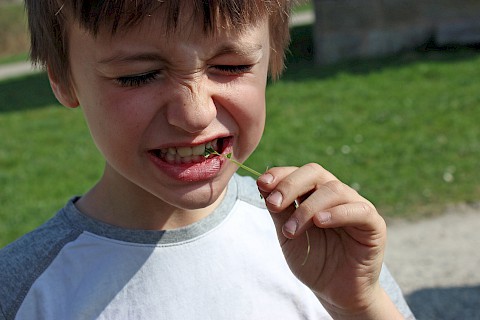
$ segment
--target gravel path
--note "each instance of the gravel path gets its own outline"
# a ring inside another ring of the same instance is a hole
[[[442,216],[416,222],[398,221],[389,224],[388,231],[388,242],[385,260],[390,270],[401,286],[411,308],[418,319],[434,319],[445,320],[449,319],[470,320],[480,319],[480,202],[479,204],[458,206],[450,209]]]
[[[6,79],[13,78],[30,74],[35,72],[39,72],[41,70],[34,69],[30,63],[28,62],[17,62],[19,63],[15,63],[3,65],[0,66],[0,81]]]

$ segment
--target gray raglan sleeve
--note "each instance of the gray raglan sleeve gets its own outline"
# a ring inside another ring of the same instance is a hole
[[[402,292],[399,286],[389,271],[385,264],[383,267],[380,276],[380,283],[382,287],[397,307],[401,313],[406,319],[411,320],[416,319],[405,300]]]
[[[71,229],[69,225],[61,218],[57,216],[35,230],[27,234],[10,244],[0,250],[0,320],[14,319],[17,312],[27,293],[32,285],[55,258],[62,248],[68,243],[75,240],[82,232],[79,230]]]

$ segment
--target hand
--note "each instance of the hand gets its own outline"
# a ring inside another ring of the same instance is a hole
[[[386,239],[386,224],[372,204],[361,196],[353,189],[341,182],[332,174],[317,164],[308,164],[300,168],[290,167],[272,168],[258,178],[257,184],[276,225],[278,237],[284,254],[293,273],[314,292],[325,307],[332,315],[364,315],[380,302],[387,298],[379,284],[379,275],[381,270]],[[296,199],[299,204],[298,208],[293,205]]]

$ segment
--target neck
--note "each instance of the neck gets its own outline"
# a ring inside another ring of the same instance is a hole
[[[76,202],[77,208],[84,214],[93,218],[109,224],[129,229],[150,230],[169,230],[184,227],[203,219],[215,210],[221,202],[226,192],[226,188],[218,199],[207,207],[195,209],[186,209],[176,207],[146,191],[136,186],[129,188],[119,188],[117,184],[109,183],[107,178],[104,175],[98,183]]]

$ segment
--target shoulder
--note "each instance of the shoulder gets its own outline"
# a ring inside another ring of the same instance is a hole
[[[71,228],[68,222],[63,215],[61,210],[56,216],[38,228],[22,237],[0,250],[0,308],[7,318],[14,315],[17,309],[33,284],[47,268],[66,244],[77,239],[81,232]]]
[[[239,200],[243,201],[260,208],[265,209],[265,204],[263,199],[262,199],[257,187],[256,182],[252,177],[248,176],[241,176],[237,174],[234,176],[237,187],[237,195]]]

